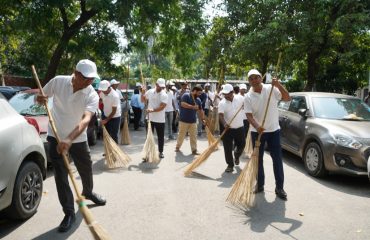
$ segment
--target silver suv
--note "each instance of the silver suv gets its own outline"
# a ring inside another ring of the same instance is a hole
[[[0,99],[0,211],[4,210],[8,216],[14,219],[26,219],[35,214],[41,200],[43,188],[43,181],[46,176],[46,171],[47,161],[44,148],[43,143],[35,127],[27,122],[25,118],[17,113],[5,100]]]

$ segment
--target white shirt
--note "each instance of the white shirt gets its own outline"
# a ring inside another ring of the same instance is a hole
[[[174,97],[172,91],[173,90],[168,90],[167,94],[168,100],[165,110],[165,112],[170,112],[174,111],[173,104],[172,105],[173,97]]]
[[[177,100],[178,92],[175,92],[175,94],[173,94],[173,99],[176,111],[177,110],[179,110],[179,105]]]
[[[158,93],[155,88],[151,89],[145,93],[145,97],[148,101],[148,109],[158,109],[161,103],[165,103],[167,106],[168,99],[167,95],[165,91],[166,90],[162,90]],[[149,118],[150,121],[160,123],[165,123],[165,109],[161,110],[163,111],[157,112],[153,112],[148,114]]]
[[[104,107],[103,112],[104,110],[104,114],[107,118],[112,112],[112,108],[114,107],[117,107],[116,113],[113,116],[113,118],[116,118],[121,116],[121,105],[119,95],[112,87],[111,90],[108,95],[106,95],[102,92],[101,91],[100,96],[102,99]]]
[[[69,76],[57,76],[52,79],[44,86],[43,90],[48,97],[53,97],[51,113],[54,120],[58,135],[61,139],[65,139],[75,128],[80,122],[85,111],[96,112],[98,108],[99,98],[97,93],[91,85],[83,89],[73,93],[72,80],[73,75]],[[86,129],[72,142],[75,143],[87,141]],[[55,137],[49,123],[48,130],[48,135]]]
[[[123,98],[123,96],[121,90],[117,88],[115,91],[116,91],[118,95],[120,100],[124,99]]]
[[[247,120],[247,118],[245,112],[246,107],[245,106],[245,102],[244,104],[244,109],[242,110],[244,114],[243,115],[243,120]],[[242,97],[243,97],[243,100],[246,96],[246,92],[244,95],[244,96],[240,94],[242,93],[237,94]]]
[[[213,103],[215,95],[210,91],[204,93],[208,96],[207,97],[205,103],[205,109],[210,109],[210,99]]]
[[[243,121],[243,115],[245,115],[244,110],[243,112],[244,101],[243,97],[235,94],[232,101],[226,100],[226,98],[222,99],[219,104],[218,107],[218,113],[222,113],[224,114],[224,118],[227,124],[229,124],[231,120],[237,112],[239,112],[238,113],[230,125],[230,128],[236,129],[244,126]],[[242,108],[240,111],[238,109]]]
[[[268,84],[261,84],[263,85],[261,93],[255,93],[252,88],[247,94],[245,98],[245,113],[251,113],[259,125],[261,125],[263,120],[268,99],[271,88],[272,85]],[[278,102],[281,100],[282,96],[279,90],[275,87],[272,94],[270,101],[269,108],[266,117],[265,123],[263,127],[266,130],[263,132],[273,132],[280,129],[279,122],[278,106]],[[250,124],[251,131],[257,132],[255,128]]]

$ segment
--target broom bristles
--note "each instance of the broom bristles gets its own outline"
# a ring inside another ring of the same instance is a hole
[[[103,127],[103,138],[105,153],[106,165],[107,163],[108,168],[112,168],[127,167],[127,166],[131,160],[131,159],[118,145],[110,136],[108,132],[105,127],[104,125]]]
[[[208,126],[206,126],[206,130],[207,138],[209,146],[211,145],[216,141],[218,140],[213,136],[213,134],[211,132],[211,131]],[[216,149],[218,149],[218,146],[216,146]]]
[[[125,112],[124,117],[124,122],[123,127],[121,131],[121,144],[124,145],[129,145],[131,144],[130,133],[129,135],[128,121],[127,112]]]
[[[192,163],[188,165],[187,169],[184,171],[184,175],[187,176],[189,176],[193,171],[195,169],[205,162],[211,154],[211,153],[215,151],[217,147],[220,140],[220,138],[214,142],[203,152],[196,158],[192,161]]]
[[[259,148],[260,144],[258,140],[255,147],[250,160],[245,166],[233,186],[231,191],[226,200],[228,202],[235,206],[240,207],[251,207],[254,205],[255,195],[254,191],[257,179],[258,165]]]
[[[253,154],[253,149],[251,137],[251,129],[249,128],[246,139],[246,144],[244,149],[244,153],[247,158],[251,158],[252,152]]]
[[[159,153],[156,147],[154,137],[153,135],[150,121],[148,120],[147,138],[146,139],[143,150],[144,159],[151,163],[155,163],[156,164],[160,162]]]

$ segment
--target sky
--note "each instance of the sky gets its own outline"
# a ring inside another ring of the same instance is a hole
[[[212,22],[212,19],[216,16],[224,16],[225,12],[221,10],[216,6],[220,5],[223,1],[224,0],[210,0],[205,6],[204,13],[204,17],[210,21],[208,22]],[[119,26],[112,26],[112,28],[116,29],[115,31],[116,33],[119,37],[120,47],[124,48],[127,44],[127,40],[124,35],[123,30],[124,29],[117,27]],[[117,65],[119,65],[123,61],[124,55],[120,53],[118,53],[113,55],[113,57],[112,62]]]

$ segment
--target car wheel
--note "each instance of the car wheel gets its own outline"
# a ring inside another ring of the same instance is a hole
[[[88,143],[91,147],[92,146],[96,145],[98,137],[98,133],[97,126],[94,126],[88,139]]]
[[[307,171],[311,176],[318,177],[322,177],[326,175],[327,174],[327,170],[325,168],[322,151],[319,145],[315,142],[312,142],[307,145],[305,149],[303,158],[305,167]]]
[[[17,175],[13,192],[13,196],[12,203],[9,209],[8,214],[10,218],[23,220],[29,218],[35,214],[41,200],[43,187],[43,179],[41,171],[39,167],[36,163],[32,162],[26,162],[22,164]]]

